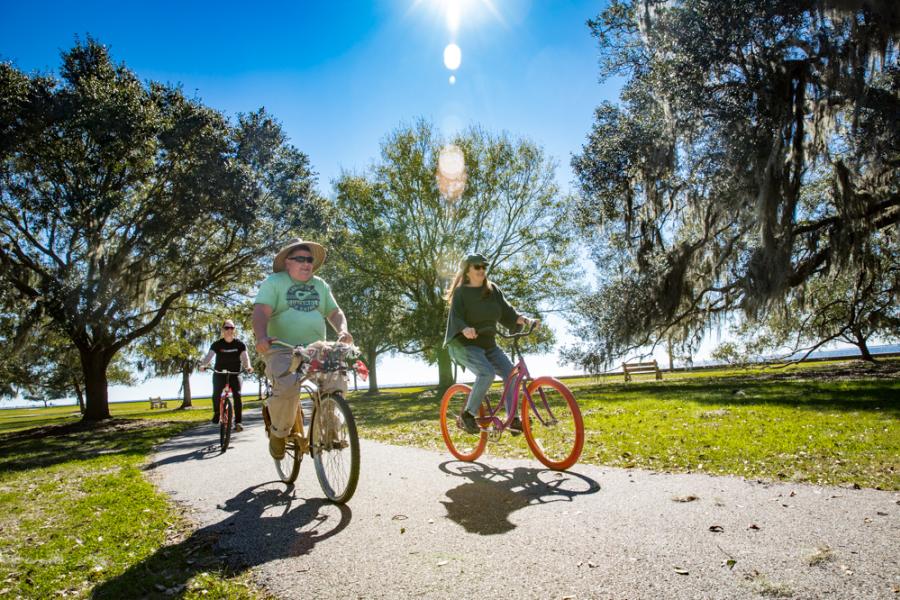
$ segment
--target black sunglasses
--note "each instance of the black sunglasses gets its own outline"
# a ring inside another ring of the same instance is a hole
[[[222,329],[235,329],[235,326],[231,325],[227,325],[222,327],[224,328]]]
[[[293,256],[286,259],[292,261],[299,263],[313,263],[315,259],[311,256]]]
[[[476,265],[472,265],[472,269],[473,268],[477,270],[484,270],[486,269],[486,265],[482,264],[478,264]]]

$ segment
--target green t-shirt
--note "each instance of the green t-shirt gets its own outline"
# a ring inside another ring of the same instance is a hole
[[[268,335],[293,345],[306,345],[326,338],[326,317],[338,307],[328,284],[316,275],[306,282],[292,279],[288,273],[283,271],[269,276],[261,285],[253,303],[271,306],[273,311],[267,327]]]

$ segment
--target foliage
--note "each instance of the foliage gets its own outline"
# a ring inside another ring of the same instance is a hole
[[[738,312],[754,320],[815,282],[838,281],[842,273],[862,273],[874,259],[873,236],[881,235],[896,247],[900,217],[900,77],[897,48],[900,18],[891,2],[739,0],[723,11],[719,4],[700,1],[614,0],[589,26],[600,43],[602,77],[627,77],[620,105],[603,104],[596,110],[594,126],[582,151],[572,162],[580,183],[579,220],[603,276],[598,293],[580,303],[580,335],[593,344],[570,353],[570,358],[591,366],[604,365],[630,349],[669,338],[694,346],[706,330]]]
[[[403,316],[399,288],[388,284],[376,273],[359,267],[356,261],[358,254],[352,249],[361,244],[357,236],[348,232],[346,236],[333,236],[328,260],[321,274],[331,286],[336,300],[347,318],[349,328],[354,338],[354,342],[362,351],[362,359],[367,365],[369,371],[368,380],[370,393],[378,393],[377,363],[380,355],[394,350],[398,345],[398,339],[402,340],[402,331],[399,325]]]
[[[573,285],[571,243],[566,220],[567,198],[561,195],[553,179],[554,165],[535,144],[472,129],[446,142],[461,148],[465,162],[466,188],[459,198],[443,197],[436,178],[439,154],[445,142],[426,121],[394,130],[382,144],[381,160],[368,175],[343,174],[336,183],[338,208],[355,243],[347,247],[346,258],[388,297],[398,297],[402,314],[397,322],[395,342],[400,352],[421,354],[426,361],[439,364],[441,385],[447,385],[452,376],[448,353],[442,348],[447,312],[443,296],[463,256],[479,251],[490,259],[489,278],[497,282],[518,310],[533,314],[563,306]],[[544,332],[544,347],[551,342],[551,332]]]
[[[771,311],[759,322],[744,321],[732,330],[740,344],[733,342],[721,348],[715,357],[722,358],[730,352],[751,359],[776,350],[790,354],[802,352],[807,355],[828,342],[839,341],[857,346],[865,360],[875,361],[868,349],[868,340],[873,336],[878,336],[884,341],[900,339],[900,307],[896,302],[897,293],[900,288],[900,249],[880,243],[882,238],[876,235],[873,239],[873,259],[863,267],[850,269],[815,279],[803,288],[789,294],[785,304]]]
[[[173,307],[194,295],[213,294],[254,271],[277,243],[302,227],[321,227],[319,199],[314,195],[307,157],[286,143],[281,127],[263,111],[240,116],[235,124],[174,87],[152,82],[144,85],[123,65],[114,65],[106,49],[92,39],[62,54],[61,80],[41,75],[28,76],[7,63],[0,66],[0,276],[32,319],[45,319],[77,349],[86,384],[88,419],[108,418],[107,367],[120,350],[153,330]]]

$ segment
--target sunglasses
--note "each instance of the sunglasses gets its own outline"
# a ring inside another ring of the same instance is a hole
[[[486,265],[480,264],[478,265],[471,265],[473,269],[478,270],[484,270],[486,269]]]
[[[229,330],[230,328],[231,330],[235,329],[235,326],[231,325],[233,326],[223,326],[223,329]]]
[[[314,262],[314,258],[311,256],[293,256],[286,259],[287,260],[299,263],[310,263],[310,264]]]

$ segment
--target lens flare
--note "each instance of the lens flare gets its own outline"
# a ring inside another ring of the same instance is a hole
[[[463,151],[457,146],[453,144],[448,144],[441,149],[438,160],[438,167],[436,176],[439,190],[444,198],[451,201],[458,199],[465,189],[466,181],[465,160]]]
[[[452,43],[446,46],[443,53],[443,57],[446,68],[452,71],[458,69],[461,63],[461,50],[456,44]]]
[[[449,78],[449,83],[450,85],[454,85],[456,83],[456,79],[455,75],[451,75]]]

